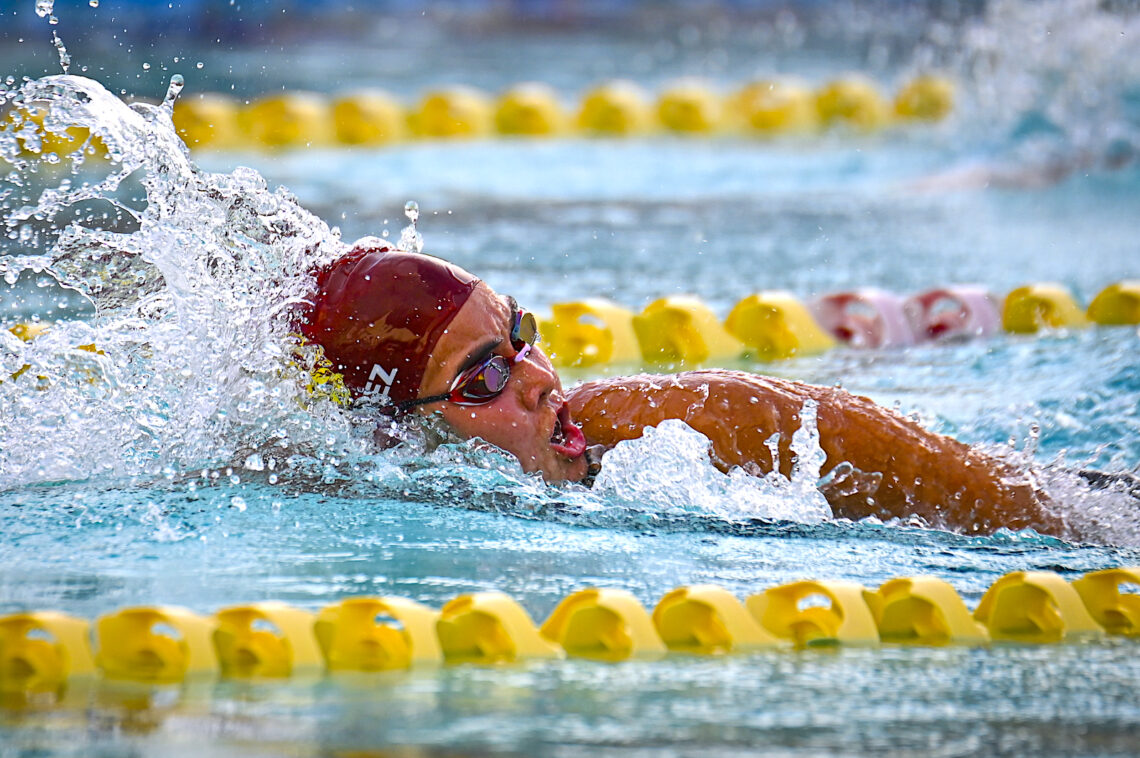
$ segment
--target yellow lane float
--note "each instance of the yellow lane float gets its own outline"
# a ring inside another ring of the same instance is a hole
[[[1022,642],[1047,643],[1103,637],[1104,631],[1094,620],[1075,589],[1056,573],[1043,571],[1011,572],[997,580],[985,594],[974,613],[974,618],[986,626],[992,639]]]
[[[1087,317],[1098,325],[1140,325],[1140,280],[1125,280],[1108,286],[1095,297],[1087,309]]]
[[[494,115],[494,122],[497,133],[509,136],[554,136],[568,132],[570,125],[570,119],[560,102],[558,94],[549,86],[541,83],[529,82],[516,85],[502,93],[497,102]]]
[[[457,596],[439,611],[406,599],[390,597],[349,597],[316,613],[273,602],[229,607],[211,617],[173,606],[131,607],[102,617],[96,622],[93,656],[89,622],[57,612],[22,612],[0,617],[0,694],[55,692],[69,679],[91,675],[166,684],[201,675],[273,678],[289,677],[322,665],[327,672],[368,672],[456,663],[497,663],[571,656],[606,661],[661,658],[666,652],[706,655],[837,645],[871,647],[882,645],[987,645],[991,640],[1035,644],[1098,640],[1109,634],[1140,639],[1140,596],[1125,590],[1140,584],[1140,566],[1093,571],[1069,583],[1053,572],[1014,571],[994,581],[972,615],[949,583],[930,576],[894,578],[873,592],[851,581],[798,581],[750,595],[744,603],[726,589],[713,585],[682,586],[665,594],[649,614],[629,591],[589,587],[564,598],[539,630],[519,603],[499,591]]]
[[[864,132],[873,131],[887,125],[890,120],[890,108],[877,87],[870,79],[856,74],[830,81],[816,92],[816,104],[821,122],[826,126],[845,125]]]
[[[443,606],[437,626],[438,636],[445,659],[449,662],[468,662],[489,663],[512,662],[527,659],[553,659],[565,657],[565,652],[561,647],[542,636],[525,610],[509,596],[498,592],[480,592],[457,597]]]
[[[910,578],[897,578],[884,583],[876,592],[865,592],[864,597],[871,612],[882,642],[887,643],[939,646],[948,644],[979,645],[987,643],[990,639],[986,628],[972,617],[961,598],[949,583],[935,577],[921,576]]]
[[[931,74],[924,74],[916,77],[903,85],[896,94],[894,101],[894,115],[902,120],[921,121],[936,121],[944,119],[953,110],[955,98],[955,87],[951,80],[945,77]]]
[[[264,602],[224,609],[216,613],[217,628],[214,633],[213,640],[223,674],[232,677],[288,677],[301,668],[321,666],[322,662],[321,652],[313,632],[314,614],[282,603]]]
[[[328,100],[324,95],[310,92],[290,92],[255,100],[238,113],[238,123],[246,137],[255,144],[271,148],[287,148],[321,146],[332,143],[335,132]]]
[[[708,135],[722,130],[724,125],[724,108],[723,99],[715,92],[710,84],[698,79],[683,79],[668,84],[658,97],[656,109],[658,122],[668,131],[680,134],[701,135]]]
[[[551,306],[552,317],[542,321],[540,330],[543,342],[556,365],[563,367],[582,367],[603,364],[640,362],[641,352],[633,324],[634,313],[615,303],[601,298],[590,298],[583,301],[556,303]]]
[[[745,349],[739,340],[728,333],[713,311],[698,298],[691,296],[670,296],[653,301],[638,315],[633,318],[633,325],[645,361],[660,364],[694,364],[739,357]]]
[[[440,612],[410,600],[393,597],[353,597],[322,609],[314,625],[314,633],[326,665],[330,671],[375,671],[439,664],[444,661],[436,630]]]
[[[218,628],[215,620],[183,608],[170,606],[128,608],[101,618],[96,623],[97,649],[95,661],[106,676],[111,678],[164,683],[179,681],[189,676],[211,674],[218,672],[218,659],[213,643],[213,633]]]
[[[1034,333],[1042,329],[1083,328],[1090,322],[1067,288],[1060,284],[1050,283],[1035,283],[1014,289],[1006,297],[1003,305],[1002,320],[1003,328],[1010,333]]]
[[[676,589],[664,596],[653,611],[652,618],[660,636],[670,651],[697,654],[722,654],[772,648],[786,647],[787,643],[777,637],[754,620],[740,601],[725,589],[712,585],[698,585]]]
[[[585,134],[599,136],[627,136],[646,133],[654,127],[654,113],[647,93],[635,83],[625,80],[618,80],[603,84],[589,92],[582,101],[577,117],[578,128]]]
[[[242,131],[239,118],[239,105],[234,97],[218,93],[193,93],[180,99],[174,104],[173,121],[176,131],[188,147],[217,149],[240,147],[242,142]]]
[[[88,128],[76,126],[64,127],[55,125],[50,117],[50,110],[46,107],[33,106],[29,107],[11,107],[0,121],[0,133],[7,132],[13,135],[19,144],[21,157],[26,158],[54,155],[61,158],[83,151],[83,158],[106,156],[106,148],[101,138],[92,136]]]
[[[427,93],[410,116],[412,131],[419,137],[450,138],[470,138],[487,136],[493,129],[493,108],[490,98],[482,91],[469,87],[451,87]]]
[[[809,646],[838,644],[864,646],[879,645],[880,639],[873,615],[865,600],[863,586],[854,582],[831,581],[799,581],[775,587],[748,597],[746,601],[747,609],[762,626],[777,637],[791,642],[800,648]]]
[[[382,145],[405,138],[407,134],[408,116],[400,102],[388,92],[377,89],[363,89],[339,95],[332,102],[332,114],[336,139],[339,143],[348,145],[371,146]]]
[[[50,324],[43,322],[25,322],[16,324],[8,328],[9,332],[24,342],[30,342],[49,330]],[[10,381],[14,381],[25,375],[32,368],[31,364],[25,363],[6,378]],[[40,374],[36,374],[37,389],[43,389],[49,386],[49,380],[47,376]],[[0,378],[0,385],[4,382],[5,378]]]
[[[21,322],[9,327],[8,331],[20,339],[25,342],[30,342],[46,332],[50,329],[50,324],[46,322]]]
[[[174,124],[189,146],[197,148],[226,148],[248,146],[279,148],[327,144],[382,145],[407,136],[422,138],[556,136],[573,133],[589,136],[629,137],[664,131],[677,134],[713,136],[734,132],[761,136],[815,133],[823,126],[845,125],[857,131],[873,131],[892,122],[931,122],[944,119],[954,106],[955,88],[948,78],[925,73],[903,84],[889,103],[872,80],[859,74],[840,77],[817,88],[789,77],[770,77],[748,82],[725,97],[710,82],[688,76],[668,83],[654,96],[629,79],[604,82],[585,93],[578,104],[567,109],[558,93],[546,83],[524,82],[511,86],[496,99],[468,86],[448,86],[425,92],[416,104],[405,104],[379,89],[364,89],[332,98],[307,92],[272,93],[242,108],[231,95],[215,93],[188,94],[175,104]],[[60,134],[45,134],[41,109],[25,113],[12,111],[0,129],[17,133],[26,154],[72,151],[82,146],[89,133],[76,127]],[[101,142],[92,139],[88,153],[103,152]]]
[[[1121,593],[1121,584],[1130,584],[1140,589],[1140,567],[1109,569],[1089,573],[1071,583],[1096,623],[1103,627],[1109,634],[1140,637],[1140,595]]]
[[[67,357],[67,367],[73,369],[72,376],[80,377],[90,384],[94,384],[102,378],[102,368],[92,356],[106,355],[95,343],[76,345],[71,353]],[[50,322],[21,322],[8,327],[9,332],[25,342],[31,342],[49,331],[51,327]],[[35,388],[39,390],[47,389],[51,384],[51,377],[37,372],[34,376],[36,383]],[[25,375],[32,368],[31,364],[24,364],[6,379],[14,381]],[[0,384],[6,381],[0,377]]]
[[[88,621],[60,613],[45,611],[43,612],[14,614],[0,619],[0,691],[40,691],[56,689],[69,677],[95,674],[96,669],[88,643],[90,625]]]
[[[774,360],[820,353],[832,348],[837,344],[815,320],[806,306],[789,292],[771,290],[753,294],[739,301],[728,315],[724,324],[727,332],[743,343],[754,358],[761,360]]]
[[[649,614],[630,592],[622,590],[592,588],[573,593],[560,603],[540,629],[542,636],[561,646],[569,656],[611,661],[617,661],[635,658],[658,658],[666,653],[666,647],[659,635]]]
[[[768,136],[780,134],[804,134],[816,131],[820,125],[820,117],[816,102],[815,95],[809,87],[796,81],[783,79],[768,79],[749,83],[729,99],[729,108],[733,119],[747,133],[759,136]]]

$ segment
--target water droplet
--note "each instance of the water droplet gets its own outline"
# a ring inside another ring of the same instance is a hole
[[[171,76],[167,92],[164,98],[163,107],[168,109],[172,109],[175,102],[184,87],[184,77],[180,74],[175,74]]]
[[[145,61],[142,65],[142,69],[145,71],[149,71],[151,67],[151,64]]]
[[[424,244],[422,236],[417,229],[417,224],[420,213],[418,203],[410,199],[405,205],[404,212],[411,223],[402,230],[398,246],[399,249],[418,253],[422,252]]]
[[[196,63],[196,67],[197,69],[201,69],[204,67],[204,63],[200,61]]]
[[[66,48],[56,32],[52,31],[53,43],[57,50],[59,57],[60,64],[64,74],[68,74],[71,60]],[[55,23],[53,16],[52,23]]]
[[[99,7],[100,0],[89,0],[89,6],[93,8],[95,8]]]

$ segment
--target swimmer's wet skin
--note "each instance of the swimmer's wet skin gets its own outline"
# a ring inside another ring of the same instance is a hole
[[[668,376],[641,375],[586,383],[570,391],[570,406],[590,442],[607,446],[640,436],[643,429],[669,419],[681,419],[711,440],[714,463],[723,470],[736,466],[763,476],[774,466],[766,440],[779,432],[779,471],[790,477],[793,457],[790,447],[805,401],[815,401],[820,444],[827,457],[822,472],[826,474],[845,461],[855,470],[834,479],[822,490],[837,516],[849,518],[921,516],[932,524],[985,534],[1001,527],[1019,529],[1028,527],[1044,533],[1059,533],[1065,525],[1048,511],[1048,503],[1025,474],[958,441],[931,432],[895,412],[843,390],[733,371],[703,370]]]
[[[634,376],[587,382],[565,393],[555,369],[535,341],[533,318],[468,272],[431,256],[392,250],[383,239],[365,238],[330,267],[317,273],[317,292],[301,319],[301,333],[320,346],[355,396],[383,396],[395,416],[412,413],[437,417],[464,439],[480,438],[517,457],[526,472],[540,472],[547,481],[585,481],[589,471],[587,448],[599,445],[607,449],[669,419],[680,419],[710,439],[714,464],[723,469],[739,466],[758,476],[770,472],[774,464],[766,440],[779,433],[779,471],[789,476],[793,460],[790,444],[806,401],[817,404],[820,444],[827,457],[824,475],[847,463],[851,470],[833,478],[822,490],[838,516],[848,518],[921,516],[932,524],[981,534],[1003,527],[1064,535],[1065,526],[1027,474],[950,438],[935,434],[894,412],[846,391],[732,371],[693,371],[671,376]]]

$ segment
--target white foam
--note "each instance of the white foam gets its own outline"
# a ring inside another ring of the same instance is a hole
[[[711,463],[709,439],[680,420],[666,420],[656,427],[646,428],[641,438],[621,442],[604,455],[601,471],[594,484],[594,492],[601,497],[657,509],[694,511],[730,519],[753,518],[819,523],[832,517],[831,509],[817,485],[824,455],[818,444],[814,408],[804,408],[804,424],[792,440],[797,459],[790,480],[776,471],[757,478],[738,467],[724,474]]]

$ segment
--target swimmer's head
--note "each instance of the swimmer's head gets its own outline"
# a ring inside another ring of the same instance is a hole
[[[384,394],[398,411],[439,418],[461,437],[482,439],[515,456],[527,472],[541,472],[548,481],[581,480],[586,476],[585,437],[570,415],[558,375],[537,342],[533,317],[465,270],[431,256],[390,250],[384,241],[368,237],[318,276],[318,290],[302,319],[302,334],[323,347],[325,354],[355,395]]]
[[[392,250],[385,241],[370,237],[357,241],[352,250],[317,275],[317,289],[310,307],[303,313],[300,328],[305,338],[322,346],[335,371],[342,374],[346,385],[356,396],[375,393],[396,404],[416,399],[430,355],[436,344],[480,281],[464,270],[434,257]]]

